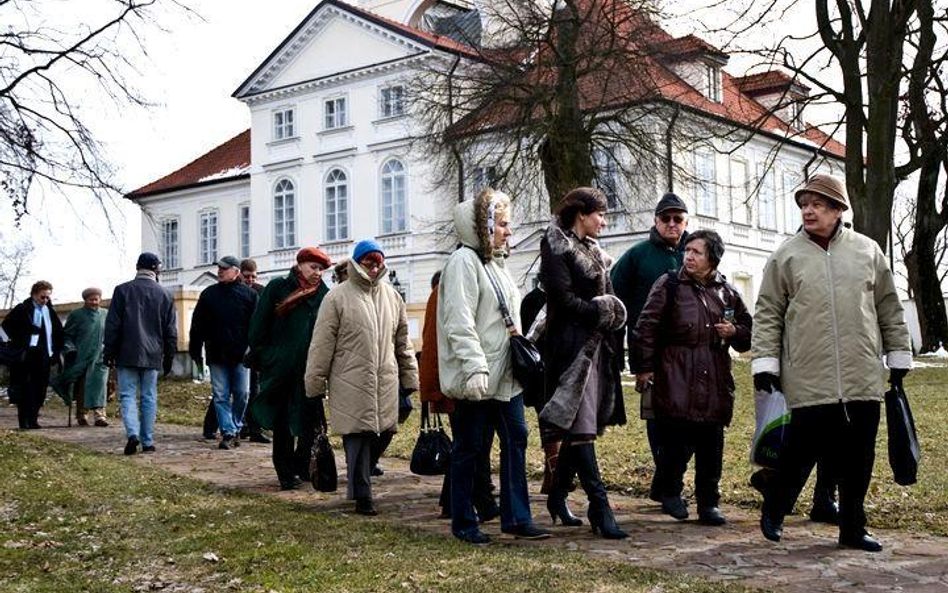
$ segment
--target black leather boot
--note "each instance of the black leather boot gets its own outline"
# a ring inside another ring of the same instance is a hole
[[[618,527],[610,507],[606,491],[601,479],[593,443],[588,443],[579,445],[570,445],[569,457],[589,500],[589,508],[587,514],[593,533],[601,534],[605,539],[624,539],[629,535]]]
[[[555,453],[545,448],[547,455],[547,464],[552,474],[551,484],[548,490],[547,507],[554,525],[558,518],[564,526],[582,526],[582,521],[573,514],[567,504],[567,495],[574,472],[570,457],[570,447],[567,440],[556,444],[560,450]]]

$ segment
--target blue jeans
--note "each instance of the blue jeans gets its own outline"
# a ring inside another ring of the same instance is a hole
[[[157,389],[158,369],[118,366],[117,371],[118,389],[122,418],[126,431],[126,438],[138,438],[143,446],[151,446],[154,442],[153,434],[157,409]],[[141,397],[141,414],[139,417],[138,392]]]
[[[489,453],[486,428],[493,426],[500,440],[500,513],[502,530],[532,523],[527,482],[525,457],[528,431],[524,416],[522,396],[518,395],[508,402],[494,400],[476,401],[456,400],[452,425],[455,429],[451,465],[452,532],[457,536],[470,535],[479,529],[472,501],[474,479],[479,458]]]
[[[210,364],[210,371],[213,400],[219,426],[223,435],[232,436],[238,435],[241,429],[249,395],[249,369],[240,363],[235,364]]]

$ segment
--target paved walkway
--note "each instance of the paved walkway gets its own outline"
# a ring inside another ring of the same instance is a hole
[[[620,525],[630,533],[629,539],[614,543],[592,536],[588,527],[552,527],[555,537],[541,542],[517,542],[501,537],[496,521],[486,525],[486,532],[508,545],[542,545],[577,550],[623,562],[791,593],[894,591],[910,593],[948,592],[948,539],[906,532],[877,530],[875,534],[886,547],[879,555],[837,549],[835,527],[814,524],[797,517],[788,517],[783,542],[776,544],[765,541],[758,531],[756,514],[737,508],[723,508],[730,522],[723,528],[704,527],[692,521],[678,522],[660,513],[654,503],[643,499],[610,494]],[[315,493],[308,484],[296,491],[278,492],[267,445],[245,444],[233,451],[218,451],[216,442],[202,440],[199,428],[159,425],[156,436],[157,454],[123,457],[124,435],[119,420],[107,428],[67,428],[48,416],[40,418],[46,428],[30,434],[70,443],[136,463],[157,467],[188,477],[305,503],[320,511],[349,512],[352,504],[344,499],[344,470],[338,494]],[[415,476],[409,472],[405,460],[385,458],[382,463],[386,471],[383,477],[375,479],[374,488],[381,521],[398,521],[450,538],[449,523],[438,518],[437,500],[441,479]],[[0,408],[0,429],[9,430],[16,426],[15,408],[3,404]],[[550,527],[542,495],[533,495],[532,502],[538,525]],[[574,511],[583,508],[580,490],[571,496]],[[342,453],[337,450],[337,464],[343,469]],[[539,492],[539,484],[534,483],[530,491]]]

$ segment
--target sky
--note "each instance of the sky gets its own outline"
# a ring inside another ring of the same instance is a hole
[[[116,170],[119,184],[130,191],[170,173],[245,129],[249,124],[249,109],[230,95],[312,9],[319,0],[276,0],[260,1],[190,0],[186,5],[199,16],[186,16],[181,10],[156,14],[165,31],[151,30],[143,40],[149,57],[134,60],[141,74],[130,78],[138,90],[156,105],[149,108],[117,108],[95,100],[78,100],[88,124],[104,144]],[[84,287],[99,286],[109,295],[115,285],[132,277],[140,245],[140,217],[138,207],[124,200],[110,207],[114,232],[110,232],[98,204],[77,195],[66,204],[59,195],[46,198],[38,193],[31,196],[32,214],[14,229],[4,203],[0,205],[0,241],[28,238],[36,245],[28,279],[19,285],[20,300],[26,297],[31,282],[43,278],[53,283],[55,301],[76,301]],[[90,23],[104,18],[109,0],[44,0],[36,5],[63,18],[78,18]],[[727,70],[739,74],[748,66],[735,56]],[[686,20],[671,24],[674,34],[688,33]],[[708,0],[684,0],[681,5],[704,2]]]
[[[135,87],[156,106],[145,109],[130,107],[119,110],[101,101],[79,101],[89,125],[104,144],[117,172],[119,184],[130,191],[172,172],[249,127],[249,110],[230,95],[316,4],[315,0],[274,0],[260,1],[190,0],[187,6],[200,16],[187,16],[180,11],[157,14],[166,32],[152,30],[144,39],[149,57],[135,60],[141,76],[130,76]],[[67,205],[61,196],[31,194],[31,215],[15,229],[7,205],[0,206],[0,235],[5,242],[29,238],[35,247],[29,278],[18,286],[19,299],[26,298],[31,282],[43,278],[54,284],[54,299],[59,302],[77,301],[83,288],[97,284],[109,294],[115,285],[131,278],[140,248],[140,220],[138,208],[125,200],[111,207],[115,233],[110,233],[100,208],[92,200],[73,195]],[[70,7],[80,11],[87,23],[105,16],[108,3],[94,0],[66,0]],[[42,0],[59,11],[66,4],[60,0]]]

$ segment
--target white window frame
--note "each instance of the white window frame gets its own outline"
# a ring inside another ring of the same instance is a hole
[[[738,224],[747,225],[751,225],[752,215],[752,207],[749,198],[750,167],[747,159],[740,157],[731,157],[729,164],[729,177],[730,195],[731,221]],[[735,171],[739,169],[743,170],[743,182],[735,181]]]
[[[400,84],[393,84],[380,87],[379,92],[379,117],[384,119],[400,117],[406,115],[406,97],[407,93],[405,85]],[[394,93],[399,96],[393,96]]]
[[[276,110],[272,113],[273,131],[272,137],[274,141],[280,141],[296,137],[296,126],[295,107],[289,107]]]
[[[339,129],[347,126],[349,121],[347,96],[343,95],[330,98],[324,99],[324,129],[327,130]]]
[[[593,185],[602,191],[607,201],[607,207],[610,211],[619,207],[618,191],[619,187],[619,172],[618,163],[615,153],[615,147],[594,147],[592,154],[594,176]]]
[[[198,234],[199,240],[199,263],[202,265],[210,265],[215,263],[218,259],[219,237],[219,220],[218,211],[216,210],[207,210],[199,213],[199,230]]]
[[[395,157],[386,160],[381,169],[380,180],[380,196],[381,212],[380,223],[382,235],[404,232],[408,230],[408,169],[401,160]],[[397,165],[398,169],[393,169]],[[388,183],[391,187],[386,187]]]
[[[713,217],[717,217],[717,190],[716,157],[713,151],[706,149],[699,149],[694,151],[694,182],[695,210],[697,215]]]
[[[348,172],[339,167],[334,167],[325,176],[323,185],[324,191],[325,218],[326,241],[343,241],[349,239],[349,223],[350,185]]]
[[[285,177],[278,180],[274,186],[273,193],[273,250],[281,250],[296,247],[296,231],[297,185],[292,179]]]
[[[476,197],[481,191],[489,187],[493,187],[497,179],[497,167],[494,165],[489,165],[485,166],[476,166],[471,169],[471,179],[472,197]]]
[[[776,231],[778,227],[776,198],[775,177],[772,165],[760,164],[758,167],[758,185],[757,192],[758,214],[758,226],[760,229]]]
[[[704,63],[704,72],[706,95],[712,100],[719,103],[722,102],[722,80],[721,69],[716,65],[708,63]]]
[[[795,234],[802,224],[802,218],[799,206],[797,204],[794,196],[795,190],[799,187],[801,176],[793,171],[785,170],[781,175],[782,189],[781,194],[784,199],[784,226],[786,234]]]
[[[239,206],[238,210],[239,232],[239,254],[242,259],[250,257],[251,225],[250,217],[251,213],[250,208],[250,204],[244,203]]]
[[[176,217],[163,219],[161,229],[161,251],[165,269],[171,270],[180,268],[180,219]]]

